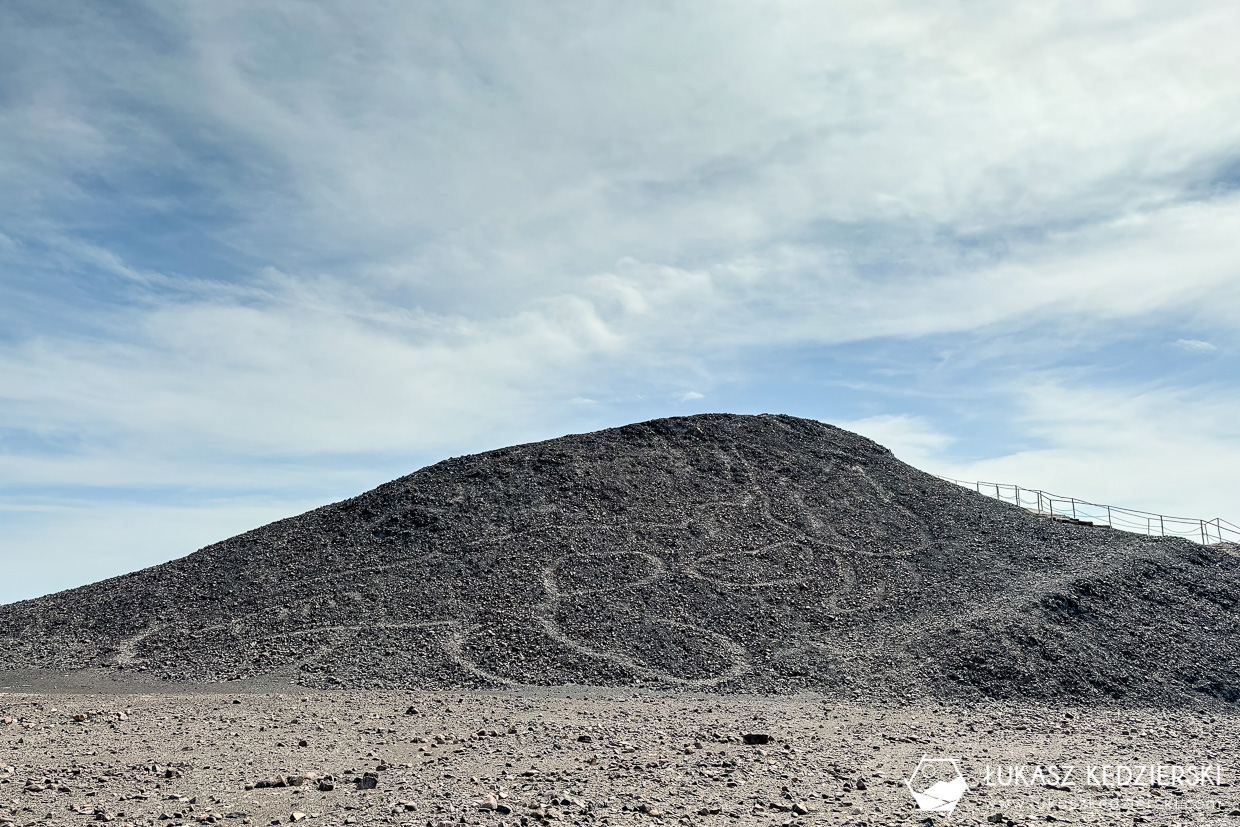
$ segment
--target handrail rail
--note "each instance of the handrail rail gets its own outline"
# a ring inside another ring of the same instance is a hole
[[[1023,488],[1013,484],[962,480],[940,476],[945,480],[1005,502],[1010,502],[1035,513],[1053,517],[1106,525],[1114,529],[1159,536],[1177,536],[1207,545],[1218,543],[1240,543],[1240,527],[1218,517],[1208,520],[1198,518],[1178,517],[1097,503],[1035,489]]]

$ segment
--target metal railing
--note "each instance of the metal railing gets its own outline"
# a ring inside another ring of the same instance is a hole
[[[1101,504],[1010,484],[959,480],[947,477],[942,479],[1042,515],[1108,526],[1120,530],[1155,536],[1177,536],[1206,545],[1221,543],[1240,543],[1240,527],[1218,517],[1210,520],[1171,516]]]

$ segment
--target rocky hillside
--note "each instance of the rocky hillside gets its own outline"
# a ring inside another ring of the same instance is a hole
[[[349,500],[253,530],[167,564],[40,599],[0,607],[0,668],[102,666],[147,672],[175,680],[222,680],[262,674],[281,675],[306,685],[387,688],[571,684],[664,686],[723,692],[811,690],[894,699],[921,695],[1169,702],[1240,698],[1240,648],[1235,609],[1240,590],[1240,559],[1221,549],[1051,521],[965,490],[908,466],[870,440],[822,423],[784,416],[703,415],[659,420],[443,461]]]

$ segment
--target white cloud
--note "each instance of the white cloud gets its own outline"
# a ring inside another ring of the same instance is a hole
[[[1219,516],[1239,523],[1234,494],[1234,469],[1240,461],[1240,428],[1234,414],[1240,398],[1234,389],[1203,388],[1181,389],[1155,388],[1142,390],[1094,386],[1048,375],[1022,389],[1018,427],[1028,436],[1045,446],[973,462],[960,462],[945,454],[929,459],[925,469],[960,479],[1011,483],[1101,503],[1190,518],[1207,519]]]
[[[925,470],[931,470],[934,465],[942,463],[942,457],[955,440],[951,436],[940,431],[925,417],[902,414],[888,414],[868,417],[855,420],[829,423],[869,438],[892,451],[896,457],[913,466]]]
[[[331,453],[424,447],[453,441],[466,429],[479,429],[485,416],[521,416],[547,390],[558,371],[577,368],[584,353],[608,351],[610,335],[587,304],[577,300],[554,301],[539,312],[518,313],[491,325],[479,325],[467,319],[374,310],[330,290],[326,295],[303,283],[296,292],[282,292],[260,307],[224,301],[168,304],[129,315],[120,322],[134,326],[129,341],[34,340],[0,350],[0,370],[7,379],[5,415],[9,425],[43,433],[95,431],[196,444],[200,450],[229,450],[265,454]]]
[[[0,604],[80,585],[168,561],[235,534],[272,521],[297,514],[323,503],[317,501],[245,502],[204,502],[197,507],[171,506],[121,502],[97,503],[66,500],[43,504],[0,505],[0,548],[4,549],[5,577],[0,580]]]
[[[593,378],[613,370],[709,379],[710,363],[742,358],[745,351],[780,344],[831,344],[884,336],[908,338],[1006,325],[1008,331],[1070,313],[1080,327],[1184,307],[1206,318],[1240,311],[1240,290],[1228,281],[1240,262],[1229,236],[1240,215],[1240,199],[1167,208],[1155,214],[1065,236],[1055,250],[1020,250],[1001,266],[953,272],[937,279],[898,278],[875,284],[810,252],[788,252],[768,262],[742,261],[702,271],[623,260],[614,271],[584,281],[578,294],[561,294],[490,319],[405,310],[339,278],[296,279],[274,270],[247,289],[221,289],[134,308],[113,321],[113,336],[103,339],[42,338],[0,345],[0,371],[6,376],[4,415],[7,426],[45,435],[74,434],[113,445],[120,478],[138,441],[186,458],[198,452],[268,456],[379,451],[427,451],[544,416],[557,399],[581,397]],[[0,467],[14,480],[49,482],[47,474],[64,473],[66,479],[92,477],[90,456],[35,458],[11,453],[0,457]],[[680,392],[680,402],[703,398],[699,391]],[[1173,264],[1180,276],[1174,283],[1164,276]],[[95,447],[96,462],[110,463]]]
[[[1227,159],[1240,137],[1240,62],[1229,39],[1240,15],[1230,4],[1096,4],[1084,11],[1012,3],[984,14],[948,4],[788,3],[695,9],[636,3],[553,15],[534,5],[481,15],[466,7],[428,17],[421,6],[390,6],[363,16],[327,5],[152,6],[151,12],[180,48],[149,51],[115,37],[114,23],[84,16],[99,31],[91,49],[43,41],[3,131],[39,153],[8,170],[15,178],[45,173],[65,188],[65,173],[87,163],[129,169],[167,163],[238,215],[222,237],[265,258],[347,261],[350,273],[460,309],[464,287],[475,308],[555,292],[624,256],[681,264],[689,257],[729,260],[782,240],[862,229],[891,237],[985,232],[1104,219],[1160,205]],[[189,128],[194,128],[246,173],[195,172]],[[113,99],[115,88],[142,101],[156,116],[132,118]]]
[[[1218,349],[1216,345],[1206,341],[1191,339],[1179,339],[1174,344],[1175,346],[1188,351],[1202,353],[1214,351]]]
[[[1240,196],[1180,204],[1056,234],[1051,240],[1012,244],[1002,262],[957,260],[941,273],[916,272],[870,277],[835,252],[801,246],[770,251],[762,258],[749,257],[693,270],[625,259],[615,270],[586,282],[580,295],[590,301],[618,341],[639,342],[652,349],[697,344],[714,348],[760,347],[774,343],[840,343],[879,337],[914,338],[934,334],[974,331],[1001,324],[1010,330],[1068,317],[1081,326],[1097,326],[1157,313],[1186,312],[1216,324],[1230,324],[1240,310],[1240,252],[1233,242],[1234,227],[1240,224]]]

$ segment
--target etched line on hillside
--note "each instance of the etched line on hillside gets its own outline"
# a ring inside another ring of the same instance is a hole
[[[715,630],[690,623],[656,618],[644,621],[683,631],[686,645],[716,649],[730,665],[707,677],[684,677],[656,667],[624,649],[576,640],[557,619],[565,598],[616,596],[656,585],[669,577],[668,563],[658,554],[637,550],[575,551],[572,545],[598,543],[600,536],[627,543],[652,530],[691,534],[676,572],[730,591],[777,589],[816,583],[819,607],[846,613],[859,611],[886,597],[886,584],[880,579],[861,587],[857,566],[850,559],[896,558],[892,552],[859,549],[792,490],[776,511],[771,492],[761,483],[759,470],[734,440],[730,448],[717,451],[733,489],[727,497],[695,503],[683,521],[641,520],[625,526],[600,526],[568,521],[545,524],[529,530],[499,530],[466,542],[468,549],[494,548],[500,566],[544,561],[558,550],[562,555],[533,574],[545,595],[533,607],[532,623],[550,640],[578,654],[610,662],[643,679],[684,686],[711,686],[740,676],[751,669],[745,647]],[[470,622],[472,608],[459,607],[460,616],[419,622],[327,625],[257,636],[258,640],[303,639],[337,632],[360,633],[368,630],[444,628],[449,634],[432,636],[433,642],[453,665],[492,684],[519,686],[527,684],[500,675],[468,656],[470,636],[480,627]],[[434,549],[406,559],[390,559],[348,570],[340,592],[353,588],[370,594],[382,580],[416,580],[435,560],[463,576],[478,565]],[[751,523],[758,535],[777,538],[757,548],[695,552],[695,547],[737,521]],[[859,465],[844,466],[829,460],[827,470],[858,481],[842,483],[863,498],[862,485],[884,504],[913,518],[913,514]],[[154,627],[123,642],[117,653],[117,663],[135,664],[140,643],[158,630]],[[655,438],[676,467],[694,469],[696,460],[659,437]],[[265,583],[280,598],[317,578],[303,577]],[[326,639],[296,662],[302,666],[320,660],[342,644]],[[247,618],[245,633],[230,624],[239,636],[255,636],[264,619],[257,613]],[[735,576],[729,576],[727,565],[710,565],[735,560]],[[224,627],[217,626],[194,630],[198,635]],[[926,534],[919,520],[913,533]],[[904,565],[910,579],[917,574]],[[587,568],[596,567],[593,579]]]
[[[691,686],[712,686],[745,673],[750,668],[744,648],[725,636],[705,628],[661,619],[652,621],[661,625],[688,630],[708,637],[715,641],[732,660],[732,665],[720,675],[703,678],[683,678],[652,667],[623,652],[613,649],[597,649],[574,639],[563,630],[554,617],[564,597],[610,593],[649,585],[667,576],[665,563],[655,555],[627,550],[614,552],[597,552],[572,555],[590,559],[602,559],[627,555],[637,555],[645,558],[657,567],[652,575],[609,587],[575,592],[561,592],[555,579],[555,563],[542,571],[542,582],[547,597],[535,607],[536,620],[548,637],[580,654],[609,661],[623,667],[636,675],[661,682]]]
[[[633,580],[592,589],[561,590],[555,572],[564,563],[563,559],[554,563],[543,570],[541,579],[544,590],[557,597],[607,593],[650,585],[666,576],[666,563],[656,555],[636,550],[623,550],[604,552],[573,552],[566,557],[582,559],[618,559],[624,556],[638,557],[651,564],[653,570],[651,574]]]
[[[487,681],[501,685],[524,685],[487,670],[465,655],[463,650],[464,642],[474,627],[468,625],[460,619],[441,619],[406,623],[381,623],[361,625],[344,625],[324,626],[273,635],[272,638],[311,635],[326,632],[363,632],[379,629],[420,629],[441,627],[450,631],[446,637],[436,638],[436,643],[452,664]],[[321,658],[340,645],[336,642],[326,642],[317,650],[292,664],[299,668]]]
[[[552,617],[539,616],[538,621],[549,637],[581,654],[608,660],[622,666],[637,675],[660,682],[689,686],[712,686],[745,674],[750,668],[744,648],[725,636],[701,627],[654,618],[653,623],[703,634],[715,640],[733,658],[733,664],[722,674],[705,678],[682,678],[663,671],[654,669],[621,652],[610,649],[595,649],[566,636]]]
[[[808,546],[799,540],[782,540],[754,550],[723,551],[695,557],[692,562],[684,567],[683,572],[690,577],[712,583],[725,588],[762,588],[778,586],[796,585],[807,582],[821,576],[813,573],[797,576],[782,577],[756,581],[748,581],[728,579],[712,576],[700,570],[701,564],[712,560],[738,556],[758,558],[763,554],[785,546],[794,545]],[[814,555],[816,563],[818,555]]]
[[[135,666],[145,661],[137,655],[137,648],[140,643],[163,628],[163,624],[154,624],[141,632],[118,642],[112,661],[116,666],[127,667]]]
[[[895,508],[905,514],[924,530],[923,521],[900,501],[900,498],[890,492],[869,474],[863,466],[854,464],[850,466],[851,470],[855,471],[864,481],[870,485],[882,502]]]

